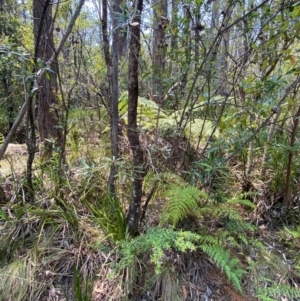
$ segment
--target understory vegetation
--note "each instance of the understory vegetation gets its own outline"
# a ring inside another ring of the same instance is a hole
[[[52,4],[48,1],[6,1],[0,8],[0,301],[100,301],[252,300],[273,301],[300,300],[300,181],[300,138],[298,128],[300,109],[299,89],[300,79],[299,50],[300,6],[298,1],[160,1],[151,3],[140,1],[66,1]],[[39,25],[26,16],[35,16],[40,9]]]

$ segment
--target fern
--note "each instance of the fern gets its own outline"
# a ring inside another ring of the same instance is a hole
[[[175,120],[171,117],[168,117],[166,113],[161,109],[159,107],[154,101],[147,99],[143,97],[138,97],[138,118],[139,126],[145,128],[149,130],[153,130],[156,126],[157,118],[160,120],[164,120],[164,122],[168,122],[173,125],[175,124]],[[120,118],[124,120],[127,124],[128,99],[128,91],[122,93],[119,100],[119,106],[118,104],[120,114]],[[158,114],[159,111],[159,116]]]
[[[201,235],[188,231],[176,231],[170,228],[169,229],[157,227],[159,228],[149,228],[145,234],[129,240],[118,241],[120,259],[114,268],[123,269],[130,265],[138,256],[147,254],[150,255],[150,261],[154,264],[156,273],[159,274],[164,270],[166,262],[165,257],[165,252],[173,248],[181,252],[193,251],[200,248],[224,271],[231,282],[240,292],[242,288],[241,287],[240,280],[245,271],[239,267],[239,259],[232,257],[229,250],[225,250],[213,236],[209,235]]]
[[[264,301],[277,301],[277,300],[266,296],[262,294],[258,294],[257,296],[259,300]]]
[[[162,215],[162,222],[171,221],[174,226],[183,218],[194,211],[198,207],[202,204],[202,200],[209,198],[204,192],[199,190],[196,188],[189,185],[185,186],[186,187],[181,187],[177,185],[171,185],[168,191],[167,190],[165,195],[169,198],[169,202],[168,202],[164,211]]]
[[[259,288],[259,290],[257,296],[262,300],[278,300],[279,297],[281,301],[284,298],[291,301],[296,299],[300,297],[300,292],[299,288],[292,287],[288,285],[281,285],[283,284],[279,285],[263,288]],[[272,299],[272,298],[276,298],[277,299]]]
[[[230,199],[228,199],[227,202],[231,204],[238,204],[250,207],[250,208],[255,209],[256,207],[252,202],[246,199],[234,198]]]
[[[220,241],[218,237],[215,236],[202,234],[200,240],[200,241],[204,246],[204,244],[213,245],[219,245],[219,247],[222,243],[222,241]]]
[[[228,278],[235,287],[240,291],[242,291],[242,288],[240,283],[240,279],[244,273],[247,273],[243,269],[239,268],[238,263],[239,265],[239,260],[236,258],[231,258],[230,251],[226,250],[219,246],[213,245],[214,246],[208,245],[202,245],[201,248],[206,254],[215,261],[216,265],[220,267],[226,274]]]
[[[283,228],[289,233],[287,234],[290,234],[291,235],[293,239],[297,239],[300,238],[300,226],[299,226],[294,230],[290,229],[286,227]]]

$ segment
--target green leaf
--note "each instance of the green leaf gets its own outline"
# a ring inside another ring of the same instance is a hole
[[[3,220],[8,221],[9,219],[5,212],[4,211],[0,209],[0,219],[5,219]]]
[[[46,79],[49,80],[51,79],[51,77],[48,71],[46,71],[45,74]]]

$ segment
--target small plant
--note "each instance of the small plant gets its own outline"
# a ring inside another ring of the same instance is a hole
[[[202,250],[212,259],[213,259],[220,268],[224,270],[229,279],[237,289],[241,291],[241,283],[240,285],[241,276],[246,272],[239,267],[239,260],[236,258],[232,258],[229,250],[226,250],[221,247],[216,240],[209,240],[205,237],[190,231],[176,231],[170,228],[161,228],[150,228],[146,234],[139,236],[128,241],[120,241],[119,246],[119,252],[120,260],[115,266],[116,271],[124,269],[133,264],[141,258],[149,256],[150,258],[150,262],[154,265],[156,274],[161,274],[170,264],[167,254],[172,250],[183,253],[190,251]]]
[[[76,268],[74,268],[74,285],[75,301],[88,301],[92,300],[92,288],[89,283],[88,280],[89,279],[84,279],[84,288],[82,288],[82,283],[80,275]],[[66,293],[66,297],[67,301],[72,301],[70,300],[69,300],[67,295]]]
[[[83,201],[85,205],[89,208],[95,219],[95,220],[100,226],[102,230],[108,238],[115,242],[126,239],[127,229],[126,224],[127,226],[126,218],[119,200],[109,195],[108,191],[107,193],[103,193],[100,201],[98,207],[87,200]]]

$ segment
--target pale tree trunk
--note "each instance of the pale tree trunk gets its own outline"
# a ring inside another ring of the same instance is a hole
[[[42,155],[45,159],[49,159],[51,155],[53,147],[56,146],[61,147],[63,141],[61,128],[59,124],[58,101],[56,96],[57,90],[57,62],[52,62],[52,72],[48,72],[46,77],[42,81],[36,94],[37,108],[38,129],[40,137],[40,141],[44,143]],[[51,57],[54,50],[53,32],[52,5],[49,0],[34,0],[33,5],[34,33],[35,40],[36,58],[40,64],[45,64]]]
[[[216,64],[216,94],[227,96],[229,91],[227,78],[228,76],[228,55],[229,51],[230,31],[228,30],[221,34],[220,39],[220,44],[219,46]],[[231,17],[233,9],[233,5],[229,1],[225,1],[219,4],[221,12],[214,7],[214,13],[216,18],[219,19],[219,23],[215,18],[214,22],[216,25],[218,30],[222,30],[227,27],[227,25]],[[216,0],[214,5],[218,5]]]
[[[128,76],[129,80],[128,87],[128,131],[127,131],[133,158],[134,177],[132,185],[132,194],[127,218],[128,222],[128,227],[130,235],[137,235],[140,220],[142,212],[141,208],[142,194],[142,185],[146,172],[144,164],[143,151],[140,144],[139,135],[139,130],[137,126],[137,111],[138,101],[139,85],[138,81],[139,77],[138,70],[139,65],[140,43],[140,35],[141,17],[143,5],[143,0],[135,0],[134,3],[135,11],[131,22],[136,26],[130,26],[129,50],[129,67]]]
[[[168,24],[167,13],[167,0],[163,0],[159,1],[155,1],[153,8],[153,33],[152,56],[153,79],[152,86],[152,92],[153,100],[157,103],[163,106],[162,102],[164,93],[163,76],[165,69],[166,62],[165,61],[166,49],[167,45],[165,39],[165,31]]]
[[[120,59],[126,56],[128,40],[128,27],[126,26],[122,28],[121,29],[119,33],[118,44],[119,50],[118,54]],[[127,9],[125,4],[126,0],[120,0],[117,9],[117,11],[120,13],[124,15],[126,13],[122,11],[122,7],[123,8]]]
[[[171,28],[172,32],[171,41],[171,49],[173,50],[177,50],[178,42],[178,0],[172,0],[171,7],[172,11],[171,22]],[[175,51],[175,55],[174,59],[178,58],[177,57],[177,51]]]

